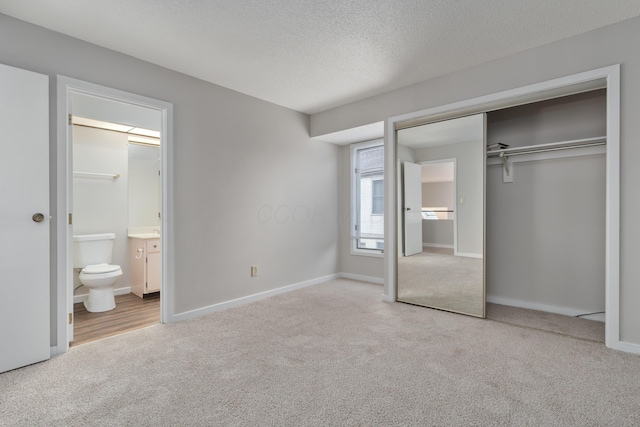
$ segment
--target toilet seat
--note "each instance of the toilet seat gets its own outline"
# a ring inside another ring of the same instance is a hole
[[[89,265],[81,269],[81,273],[90,275],[95,274],[103,274],[115,272],[119,271],[122,268],[118,265],[112,265],[105,263]]]
[[[113,286],[123,274],[119,265],[112,265],[105,263],[88,265],[81,270],[79,275],[79,279],[82,284],[89,289],[89,294],[87,300],[83,303],[88,312],[102,312],[114,309],[116,305],[115,302]]]

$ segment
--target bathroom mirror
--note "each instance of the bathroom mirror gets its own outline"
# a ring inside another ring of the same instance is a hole
[[[129,143],[128,149],[128,221],[129,227],[156,227],[160,225],[161,198],[160,171],[160,146]]]
[[[485,318],[484,244],[486,119],[484,113],[460,118],[397,130],[397,159],[399,167],[398,216],[397,301]]]

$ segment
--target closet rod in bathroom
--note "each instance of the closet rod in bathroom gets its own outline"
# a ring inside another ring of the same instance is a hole
[[[517,147],[491,151],[487,152],[487,157],[495,157],[493,156],[508,157],[536,153],[548,152],[578,148],[593,147],[595,146],[606,145],[606,137],[596,137],[577,140],[560,142],[545,144]]]
[[[120,176],[120,174],[97,173],[89,172],[84,172],[74,171],[73,173],[74,177],[92,177],[105,178],[118,179]]]

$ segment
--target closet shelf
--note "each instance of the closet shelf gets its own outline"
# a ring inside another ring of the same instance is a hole
[[[498,157],[513,156],[543,152],[562,150],[574,148],[578,148],[601,145],[606,144],[606,136],[600,136],[602,137],[597,137],[581,139],[551,143],[526,146],[509,148],[499,150],[487,151],[486,155],[489,157],[500,156]]]

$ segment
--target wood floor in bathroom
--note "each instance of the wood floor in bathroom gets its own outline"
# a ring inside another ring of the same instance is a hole
[[[129,294],[116,296],[116,309],[101,313],[89,313],[81,302],[74,304],[74,339],[69,345],[75,346],[130,331],[160,323],[160,294],[150,294],[143,299],[133,294]]]

